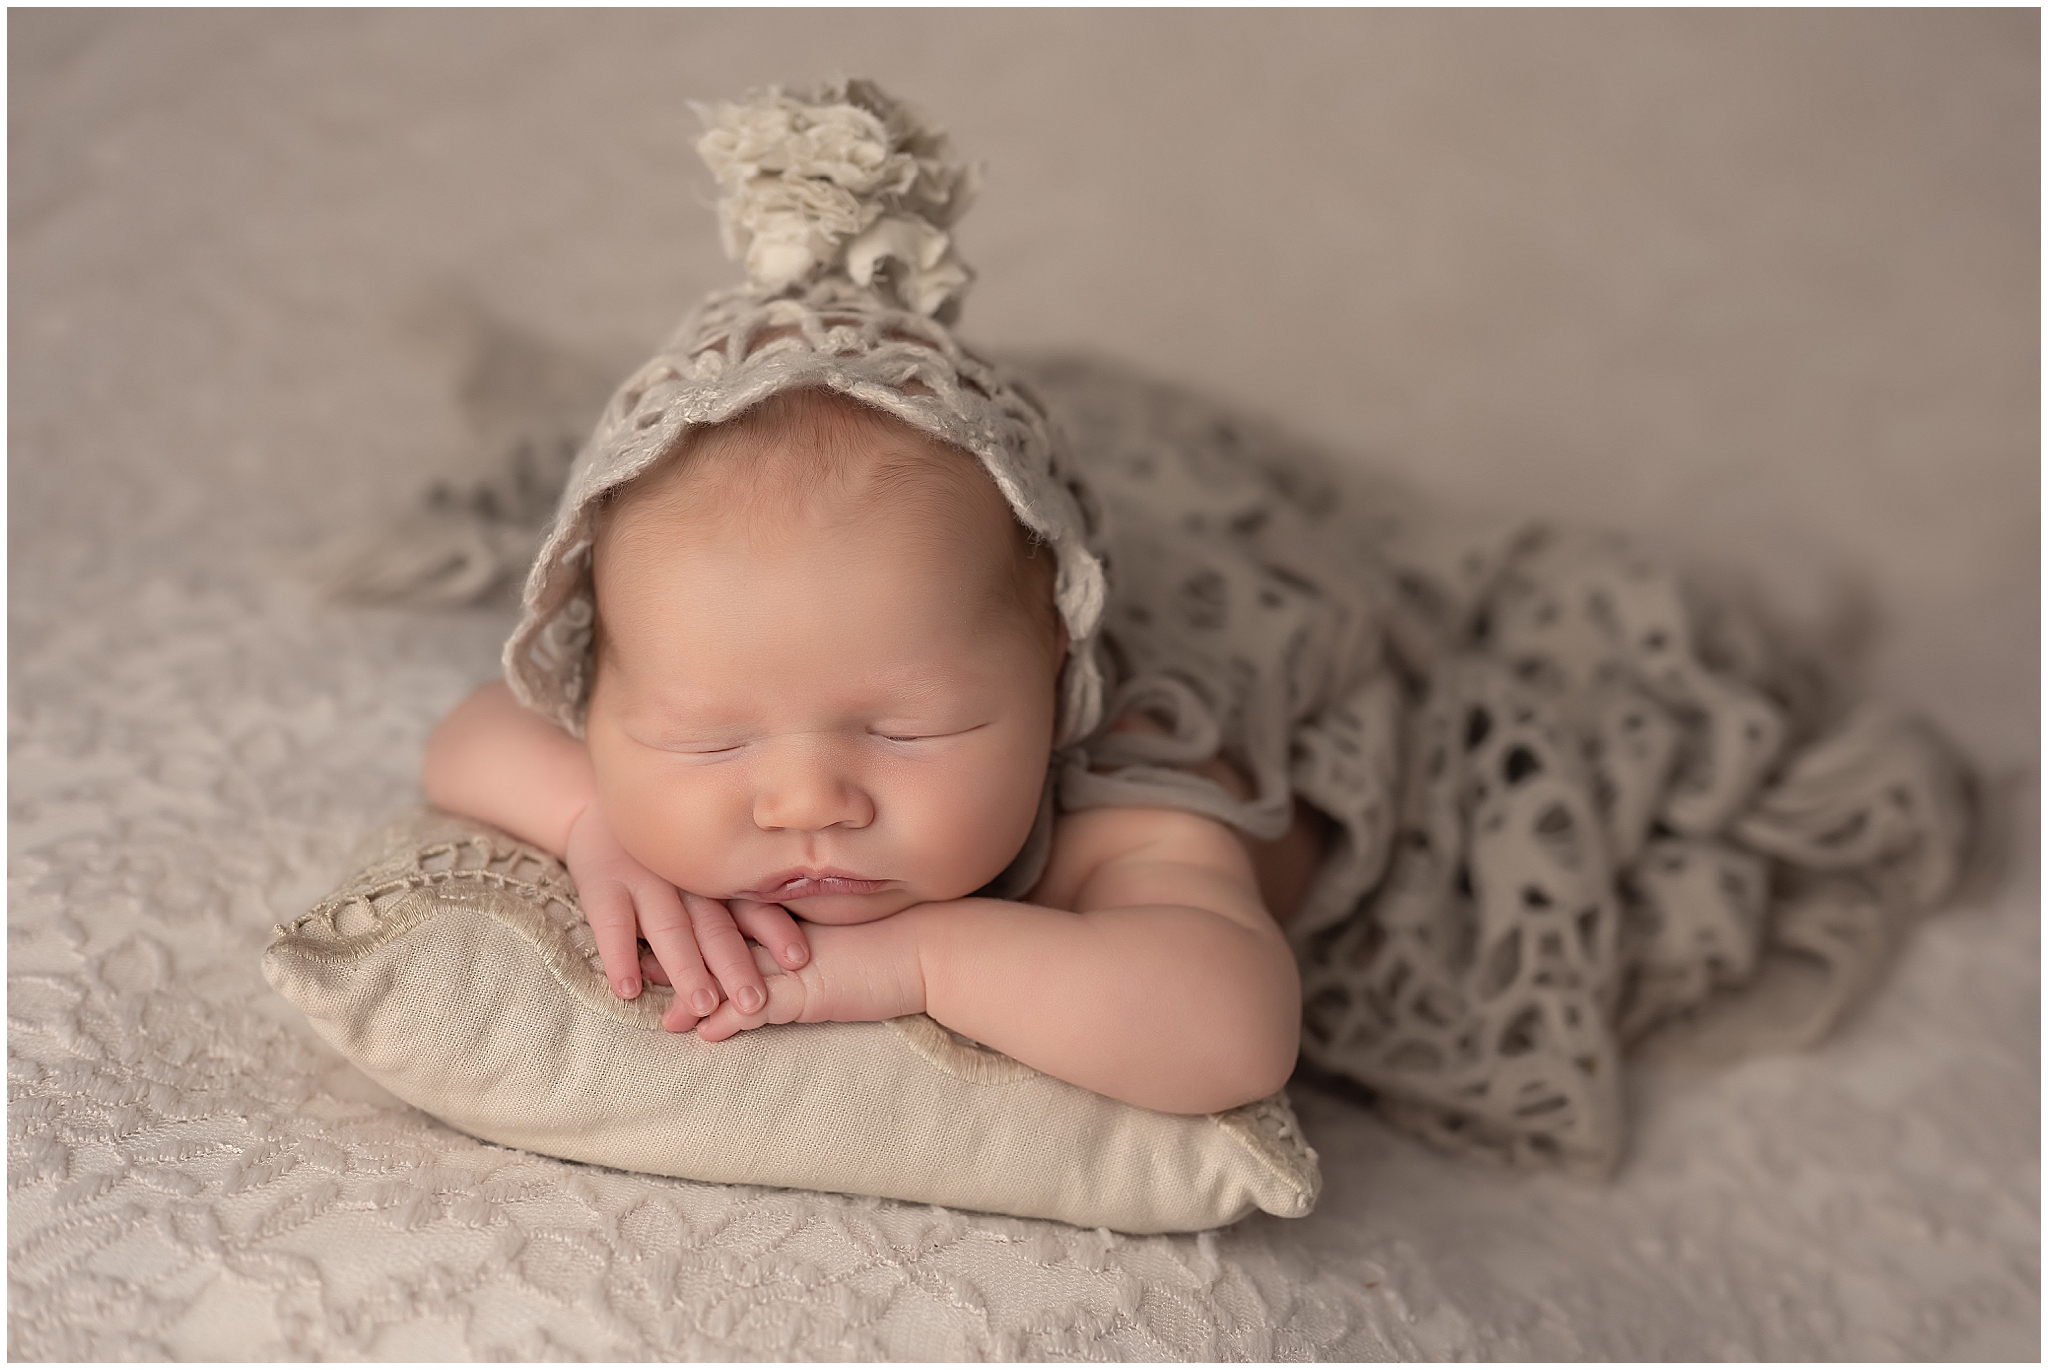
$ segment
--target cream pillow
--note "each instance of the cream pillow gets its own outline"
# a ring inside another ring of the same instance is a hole
[[[1053,1078],[957,1036],[924,1015],[877,1023],[767,1026],[716,1044],[658,1028],[670,991],[653,987],[630,1003],[611,994],[565,867],[547,854],[481,824],[429,809],[394,823],[365,849],[367,868],[304,916],[277,929],[263,961],[269,983],[305,1012],[319,1033],[392,1093],[472,1135],[577,1161],[693,1179],[844,1191],[1146,1233],[1197,1230],[1231,1222],[1257,1209],[1292,1218],[1309,1212],[1321,1183],[1314,1151],[1305,1145],[1284,1094],[1218,1115],[1181,1117],[1128,1106]]]

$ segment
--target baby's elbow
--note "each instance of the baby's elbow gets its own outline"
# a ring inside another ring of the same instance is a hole
[[[1276,1021],[1246,1033],[1220,1061],[1198,1112],[1220,1112],[1269,1097],[1283,1088],[1295,1069],[1299,1047],[1299,1020],[1296,1014],[1283,1023]]]
[[[1298,1062],[1301,1024],[1297,997],[1284,1023],[1276,1023],[1246,1062],[1246,1085],[1242,1102],[1247,1103],[1266,1098],[1280,1091],[1292,1076]]]
[[[429,736],[421,765],[421,784],[429,803],[439,808],[455,811],[460,809],[463,793],[461,782],[466,772],[461,734],[464,730],[456,722],[456,714],[451,714],[440,722]]]
[[[501,720],[509,693],[501,680],[481,684],[445,715],[430,733],[422,760],[421,783],[430,802],[442,808],[460,812],[474,785],[474,775],[488,750],[478,745],[504,733]]]
[[[1266,1098],[1282,1089],[1296,1068],[1300,1034],[1299,988],[1290,957],[1283,979],[1276,974],[1270,984],[1247,986],[1238,1003],[1217,1007],[1204,1049],[1192,1056],[1173,1103],[1164,1111],[1183,1113],[1217,1113]]]
[[[489,709],[488,686],[473,693],[445,716],[430,733],[421,762],[420,781],[428,802],[441,810],[497,822],[494,787],[503,780],[504,758],[508,750],[505,731]]]

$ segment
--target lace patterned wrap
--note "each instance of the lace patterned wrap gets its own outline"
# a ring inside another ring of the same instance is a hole
[[[972,276],[955,254],[948,229],[972,198],[977,174],[952,160],[945,135],[914,111],[863,80],[831,82],[804,96],[769,88],[739,103],[698,108],[709,128],[697,146],[723,187],[720,216],[727,249],[747,263],[748,283],[710,296],[616,392],[572,465],[556,514],[525,583],[523,616],[503,652],[506,675],[516,697],[580,737],[589,689],[594,603],[591,579],[592,530],[599,499],[645,472],[693,428],[723,422],[779,392],[812,386],[838,391],[970,453],[983,464],[1021,523],[1056,557],[1055,600],[1071,643],[1060,686],[1058,744],[1065,746],[1092,732],[1102,717],[1103,682],[1095,644],[1107,593],[1093,502],[1069,469],[1041,404],[1018,379],[962,346],[947,327]]]
[[[1290,927],[1304,979],[1303,1055],[1313,1068],[1367,1086],[1389,1120],[1459,1151],[1492,1160],[1603,1173],[1626,1145],[1619,1062],[1624,1048],[1681,1016],[1719,1024],[1740,1048],[1804,1046],[1824,1034],[1874,980],[1900,930],[1954,887],[1972,816],[1967,775],[1951,748],[1927,726],[1882,708],[1832,706],[1819,670],[1729,597],[1709,595],[1619,537],[1512,522],[1478,526],[1435,515],[1390,488],[1370,486],[1282,435],[1181,391],[1100,364],[1061,360],[1028,367],[1104,506],[1116,579],[1103,633],[1113,715],[1137,707],[1171,725],[1171,735],[1102,734],[1069,756],[1059,786],[1062,807],[1168,803],[1207,812],[1260,838],[1280,834],[1298,797],[1331,819],[1332,846]],[[1176,767],[1222,754],[1254,782],[1247,803]]]

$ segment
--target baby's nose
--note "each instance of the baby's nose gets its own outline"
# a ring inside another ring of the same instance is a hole
[[[873,822],[875,811],[872,799],[846,768],[835,764],[829,748],[805,749],[808,754],[763,776],[755,797],[753,815],[756,826],[763,830],[817,831],[836,826],[861,829]]]

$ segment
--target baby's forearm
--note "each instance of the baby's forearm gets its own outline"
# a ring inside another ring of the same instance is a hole
[[[924,986],[926,1013],[951,1028],[1047,1073],[1118,1099],[1171,1113],[1213,1112],[1265,1097],[1283,1085],[1294,1066],[1299,1036],[1299,981],[1293,958],[1277,928],[1268,933],[1196,907],[1141,904],[1076,913],[998,900],[968,899],[917,906],[896,917],[910,922]]]
[[[428,741],[422,780],[429,800],[438,807],[492,824],[559,857],[566,854],[569,831],[596,795],[596,782],[586,746],[543,717],[521,706],[502,681],[492,681],[473,692],[444,719]]]

